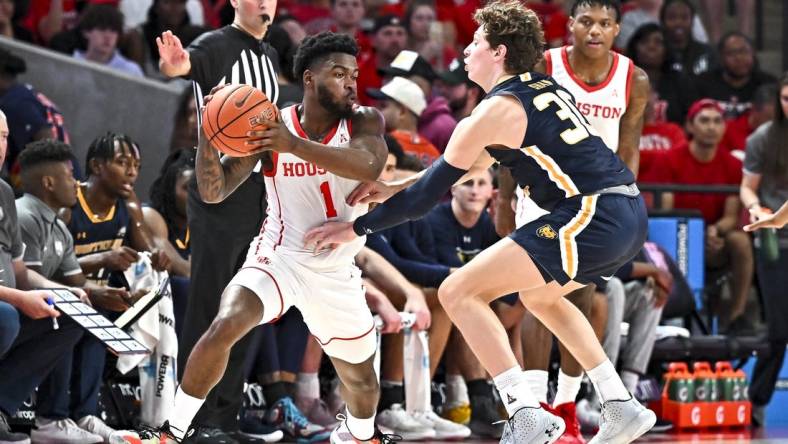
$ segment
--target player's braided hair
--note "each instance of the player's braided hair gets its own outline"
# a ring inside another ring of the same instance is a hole
[[[323,32],[316,35],[308,37],[304,39],[297,51],[294,58],[294,66],[293,71],[295,80],[302,81],[304,72],[323,60],[333,53],[342,53],[351,55],[355,57],[358,53],[358,46],[353,38],[347,35],[330,32]]]
[[[616,13],[616,22],[620,24],[621,16],[621,6],[620,1],[616,0],[576,0],[571,8],[570,16],[575,17],[578,8],[582,6],[593,7],[597,7],[613,9]]]
[[[121,133],[108,132],[93,140],[88,149],[86,156],[86,177],[90,177],[93,172],[90,165],[93,159],[98,159],[104,161],[111,161],[115,155],[115,143],[118,142],[121,146],[125,146],[130,150],[139,156],[139,146],[128,136]]]
[[[512,74],[518,74],[533,70],[534,66],[542,59],[545,46],[545,42],[540,21],[537,15],[531,10],[525,7],[517,0],[501,0],[492,2],[474,14],[474,19],[479,25],[484,27],[485,34],[491,48],[496,48],[500,45],[504,45],[507,49],[504,64],[505,71]]]
[[[162,216],[168,226],[173,226],[177,213],[175,186],[180,175],[184,172],[195,168],[195,151],[192,149],[180,149],[172,152],[165,161],[160,171],[160,176],[152,183],[150,191],[150,199],[151,207],[157,210]]]
[[[18,159],[22,173],[40,165],[48,163],[71,161],[72,157],[72,152],[70,146],[60,141],[52,139],[44,139],[28,143],[25,148],[19,155]]]

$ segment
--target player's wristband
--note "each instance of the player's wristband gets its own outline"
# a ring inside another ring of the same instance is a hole
[[[422,177],[409,187],[399,192],[369,213],[356,219],[353,225],[354,232],[360,236],[374,233],[400,224],[409,220],[415,220],[421,218],[435,206],[446,193],[467,171],[451,165],[441,156],[430,166]]]

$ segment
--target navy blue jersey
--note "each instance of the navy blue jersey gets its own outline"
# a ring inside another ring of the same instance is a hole
[[[499,147],[487,147],[488,152],[499,162],[510,169],[519,186],[525,189],[536,204],[550,212],[559,201],[580,195],[588,195],[605,188],[634,183],[635,177],[619,158],[611,151],[576,107],[573,96],[551,77],[537,73],[526,73],[498,83],[485,98],[508,94],[517,98],[525,110],[528,120],[526,133],[519,149]]]
[[[434,208],[424,219],[430,227],[435,241],[436,258],[441,264],[453,267],[460,267],[471,260],[482,251],[500,240],[495,231],[493,221],[485,210],[475,225],[469,228],[465,227],[458,222],[452,210],[451,202],[445,202]]]
[[[130,221],[130,217],[124,199],[118,199],[107,215],[102,219],[90,209],[84,197],[81,185],[78,190],[78,203],[71,208],[71,218],[68,224],[68,228],[74,239],[74,251],[78,258],[90,254],[108,251],[121,246],[128,232]],[[100,285],[106,285],[109,278],[109,270],[101,269],[97,272],[85,275],[88,279]]]

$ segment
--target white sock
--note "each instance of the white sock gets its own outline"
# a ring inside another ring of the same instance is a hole
[[[524,407],[539,407],[539,404],[523,374],[522,370],[519,366],[515,366],[493,377],[494,383],[500,395],[504,405],[510,417],[517,411]]]
[[[320,385],[317,373],[298,373],[296,383],[296,397],[302,398],[315,399],[320,398]]]
[[[534,395],[540,403],[547,404],[548,384],[548,372],[544,370],[524,370],[523,374],[527,381]]]
[[[458,375],[446,375],[446,405],[452,407],[471,404],[470,403],[467,386],[464,379],[461,375],[457,374]]]
[[[205,400],[193,397],[185,393],[179,385],[174,398],[174,407],[172,415],[169,421],[172,431],[176,438],[183,439],[191,424],[194,417],[203,404]]]
[[[624,385],[629,392],[633,394],[636,392],[637,387],[640,377],[640,375],[634,372],[623,370],[621,374],[621,378]]]
[[[553,404],[554,407],[566,403],[575,402],[581,386],[582,380],[582,376],[573,377],[565,374],[561,369],[559,372],[557,386],[557,392]]]
[[[602,403],[611,400],[627,400],[632,397],[622,382],[610,360],[606,359],[605,361],[596,367],[586,372],[595,388]]]
[[[357,418],[352,415],[346,406],[346,424],[352,436],[358,441],[365,441],[370,439],[373,437],[375,429],[375,416],[364,419]]]

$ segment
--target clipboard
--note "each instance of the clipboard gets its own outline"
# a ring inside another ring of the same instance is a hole
[[[125,330],[135,323],[141,317],[149,310],[153,307],[164,297],[170,297],[169,276],[160,281],[158,288],[154,291],[149,292],[143,296],[132,306],[121,314],[121,316],[115,321],[114,325],[118,328]]]
[[[44,289],[51,292],[55,308],[65,316],[69,317],[102,342],[114,355],[141,354],[151,353],[146,347],[134,339],[127,333],[119,328],[103,315],[90,306],[84,303],[75,295],[66,289]]]

